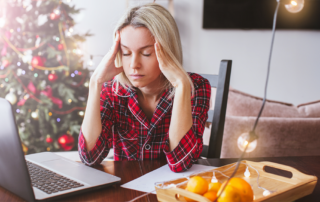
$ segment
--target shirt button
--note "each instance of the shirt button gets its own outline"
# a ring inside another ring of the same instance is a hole
[[[152,147],[148,144],[146,144],[145,147],[146,150],[150,150],[151,148]]]

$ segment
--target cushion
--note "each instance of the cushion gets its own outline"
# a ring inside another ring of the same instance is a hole
[[[293,104],[289,103],[282,102],[270,100],[267,99],[261,117],[282,117],[289,118],[320,117],[320,100],[295,106]],[[252,116],[256,117],[260,110],[262,103],[263,99],[261,97],[257,97],[234,89],[230,88],[229,93],[227,109],[227,116]]]

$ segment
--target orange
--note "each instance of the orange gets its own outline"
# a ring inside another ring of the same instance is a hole
[[[194,202],[194,200],[186,197],[184,197],[187,202]],[[187,189],[186,188],[186,190],[187,190]]]
[[[221,186],[221,183],[217,182],[213,183],[210,183],[208,189],[208,191],[213,191],[218,192]]]
[[[231,186],[226,186],[226,187],[223,192],[218,199],[218,202],[243,202],[241,196],[239,192],[240,191],[235,188]],[[217,195],[219,195],[221,190],[220,189]],[[222,186],[223,188],[223,185]]]
[[[218,201],[221,202],[229,201],[230,200],[229,197],[233,197],[236,202],[238,198],[239,195],[241,200],[241,202],[248,202],[253,201],[253,191],[250,184],[248,182],[241,178],[231,178],[228,183],[227,186],[224,191],[219,198]],[[225,185],[227,181],[225,181],[221,186],[220,190],[218,192],[218,196],[222,190],[222,187]],[[221,196],[227,197],[229,199],[227,200],[225,199]]]
[[[213,202],[217,197],[217,192],[213,191],[209,191],[207,192],[203,195],[204,197],[209,199],[209,200]]]
[[[187,184],[186,190],[188,190],[188,191],[202,195],[208,191],[208,182],[203,178],[199,176],[195,176],[191,178],[190,178]]]

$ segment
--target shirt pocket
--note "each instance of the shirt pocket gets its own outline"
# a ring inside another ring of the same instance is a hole
[[[126,160],[138,160],[139,142],[139,136],[136,130],[128,130],[120,128],[117,128],[116,131],[119,137],[116,144],[117,149],[123,151],[121,152],[125,155],[124,157],[128,159]]]

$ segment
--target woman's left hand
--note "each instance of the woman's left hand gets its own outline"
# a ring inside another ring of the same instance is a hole
[[[158,62],[159,62],[159,66],[161,71],[164,75],[174,87],[178,87],[178,86],[189,82],[187,76],[180,68],[172,66],[174,65],[173,60],[172,62],[166,61],[166,58],[165,58],[161,48],[160,49],[160,45],[157,42],[153,45],[155,46],[155,50]]]

